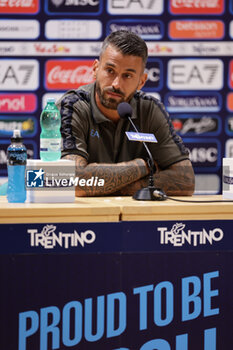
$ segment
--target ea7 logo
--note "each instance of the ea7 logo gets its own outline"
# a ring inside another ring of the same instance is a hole
[[[2,59],[0,62],[0,90],[36,90],[39,85],[39,64],[37,60],[6,60]]]
[[[168,88],[175,90],[218,90],[222,89],[223,85],[223,62],[218,59],[173,59],[168,62]]]
[[[136,15],[134,14],[145,15],[158,15],[162,13],[163,11],[163,1],[161,0],[109,0],[108,5],[108,12],[111,14]]]

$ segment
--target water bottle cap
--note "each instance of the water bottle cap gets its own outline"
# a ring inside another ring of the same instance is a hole
[[[21,142],[22,140],[21,133],[19,129],[14,129],[13,134],[12,138],[11,136],[11,141],[16,142]]]
[[[51,102],[55,103],[55,98],[51,97],[49,98],[47,98],[47,103],[53,103]]]

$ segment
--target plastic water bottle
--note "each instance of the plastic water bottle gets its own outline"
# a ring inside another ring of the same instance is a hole
[[[26,169],[27,155],[27,151],[22,139],[20,132],[20,130],[14,130],[13,135],[11,138],[11,143],[7,150],[7,161],[8,177],[7,198],[8,202],[23,203],[26,199],[25,173]]]
[[[61,159],[61,135],[60,131],[61,123],[61,119],[60,112],[55,104],[55,100],[56,99],[52,98],[47,99],[47,103],[40,116],[40,124],[41,128],[40,141],[40,159],[44,161],[55,161]]]

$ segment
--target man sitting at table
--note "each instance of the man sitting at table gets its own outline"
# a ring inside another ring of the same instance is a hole
[[[101,179],[104,186],[98,186],[98,180],[95,186],[76,186],[76,196],[131,195],[139,189],[148,186],[149,169],[147,161],[148,155],[142,142],[129,141],[125,133],[127,131],[132,131],[129,120],[120,118],[117,109],[118,103],[127,102],[132,106],[132,119],[140,132],[154,134],[158,142],[148,145],[154,161],[155,167],[154,176],[155,186],[160,188],[168,195],[192,195],[194,190],[194,174],[188,151],[180,137],[176,134],[171,121],[162,103],[158,100],[140,91],[148,78],[145,70],[148,54],[146,43],[134,33],[126,31],[117,31],[112,33],[104,40],[99,59],[94,61],[93,67],[94,83],[82,86],[77,89],[66,92],[57,103],[61,113],[62,121],[61,129],[63,141],[63,147],[62,156],[67,159],[75,160],[76,168],[76,176],[80,179]]]

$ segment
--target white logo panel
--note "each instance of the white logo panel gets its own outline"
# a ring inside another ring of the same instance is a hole
[[[229,25],[229,34],[232,39],[233,37],[233,21],[231,21]]]
[[[168,63],[168,87],[173,90],[218,90],[223,88],[223,62],[218,59],[172,59]]]
[[[218,194],[220,189],[220,179],[218,175],[214,174],[195,174],[195,194],[203,195],[205,194],[209,195]]]
[[[40,31],[39,22],[36,20],[11,20],[7,19],[9,20],[0,20],[0,39],[36,39],[39,35],[39,29]]]
[[[136,15],[134,14],[143,15],[159,15],[163,13],[163,0],[145,0],[141,1],[129,0],[109,0],[108,5],[108,12],[113,15]]]
[[[232,139],[228,139],[225,144],[225,157],[228,158],[233,158],[233,141]]]
[[[102,23],[98,20],[48,20],[45,25],[45,34],[48,39],[99,39],[102,34]]]
[[[39,64],[37,60],[20,60],[14,59],[10,60],[4,59],[0,59],[0,91],[7,90],[22,91],[27,90],[31,90],[29,91],[36,90],[39,86]]]

